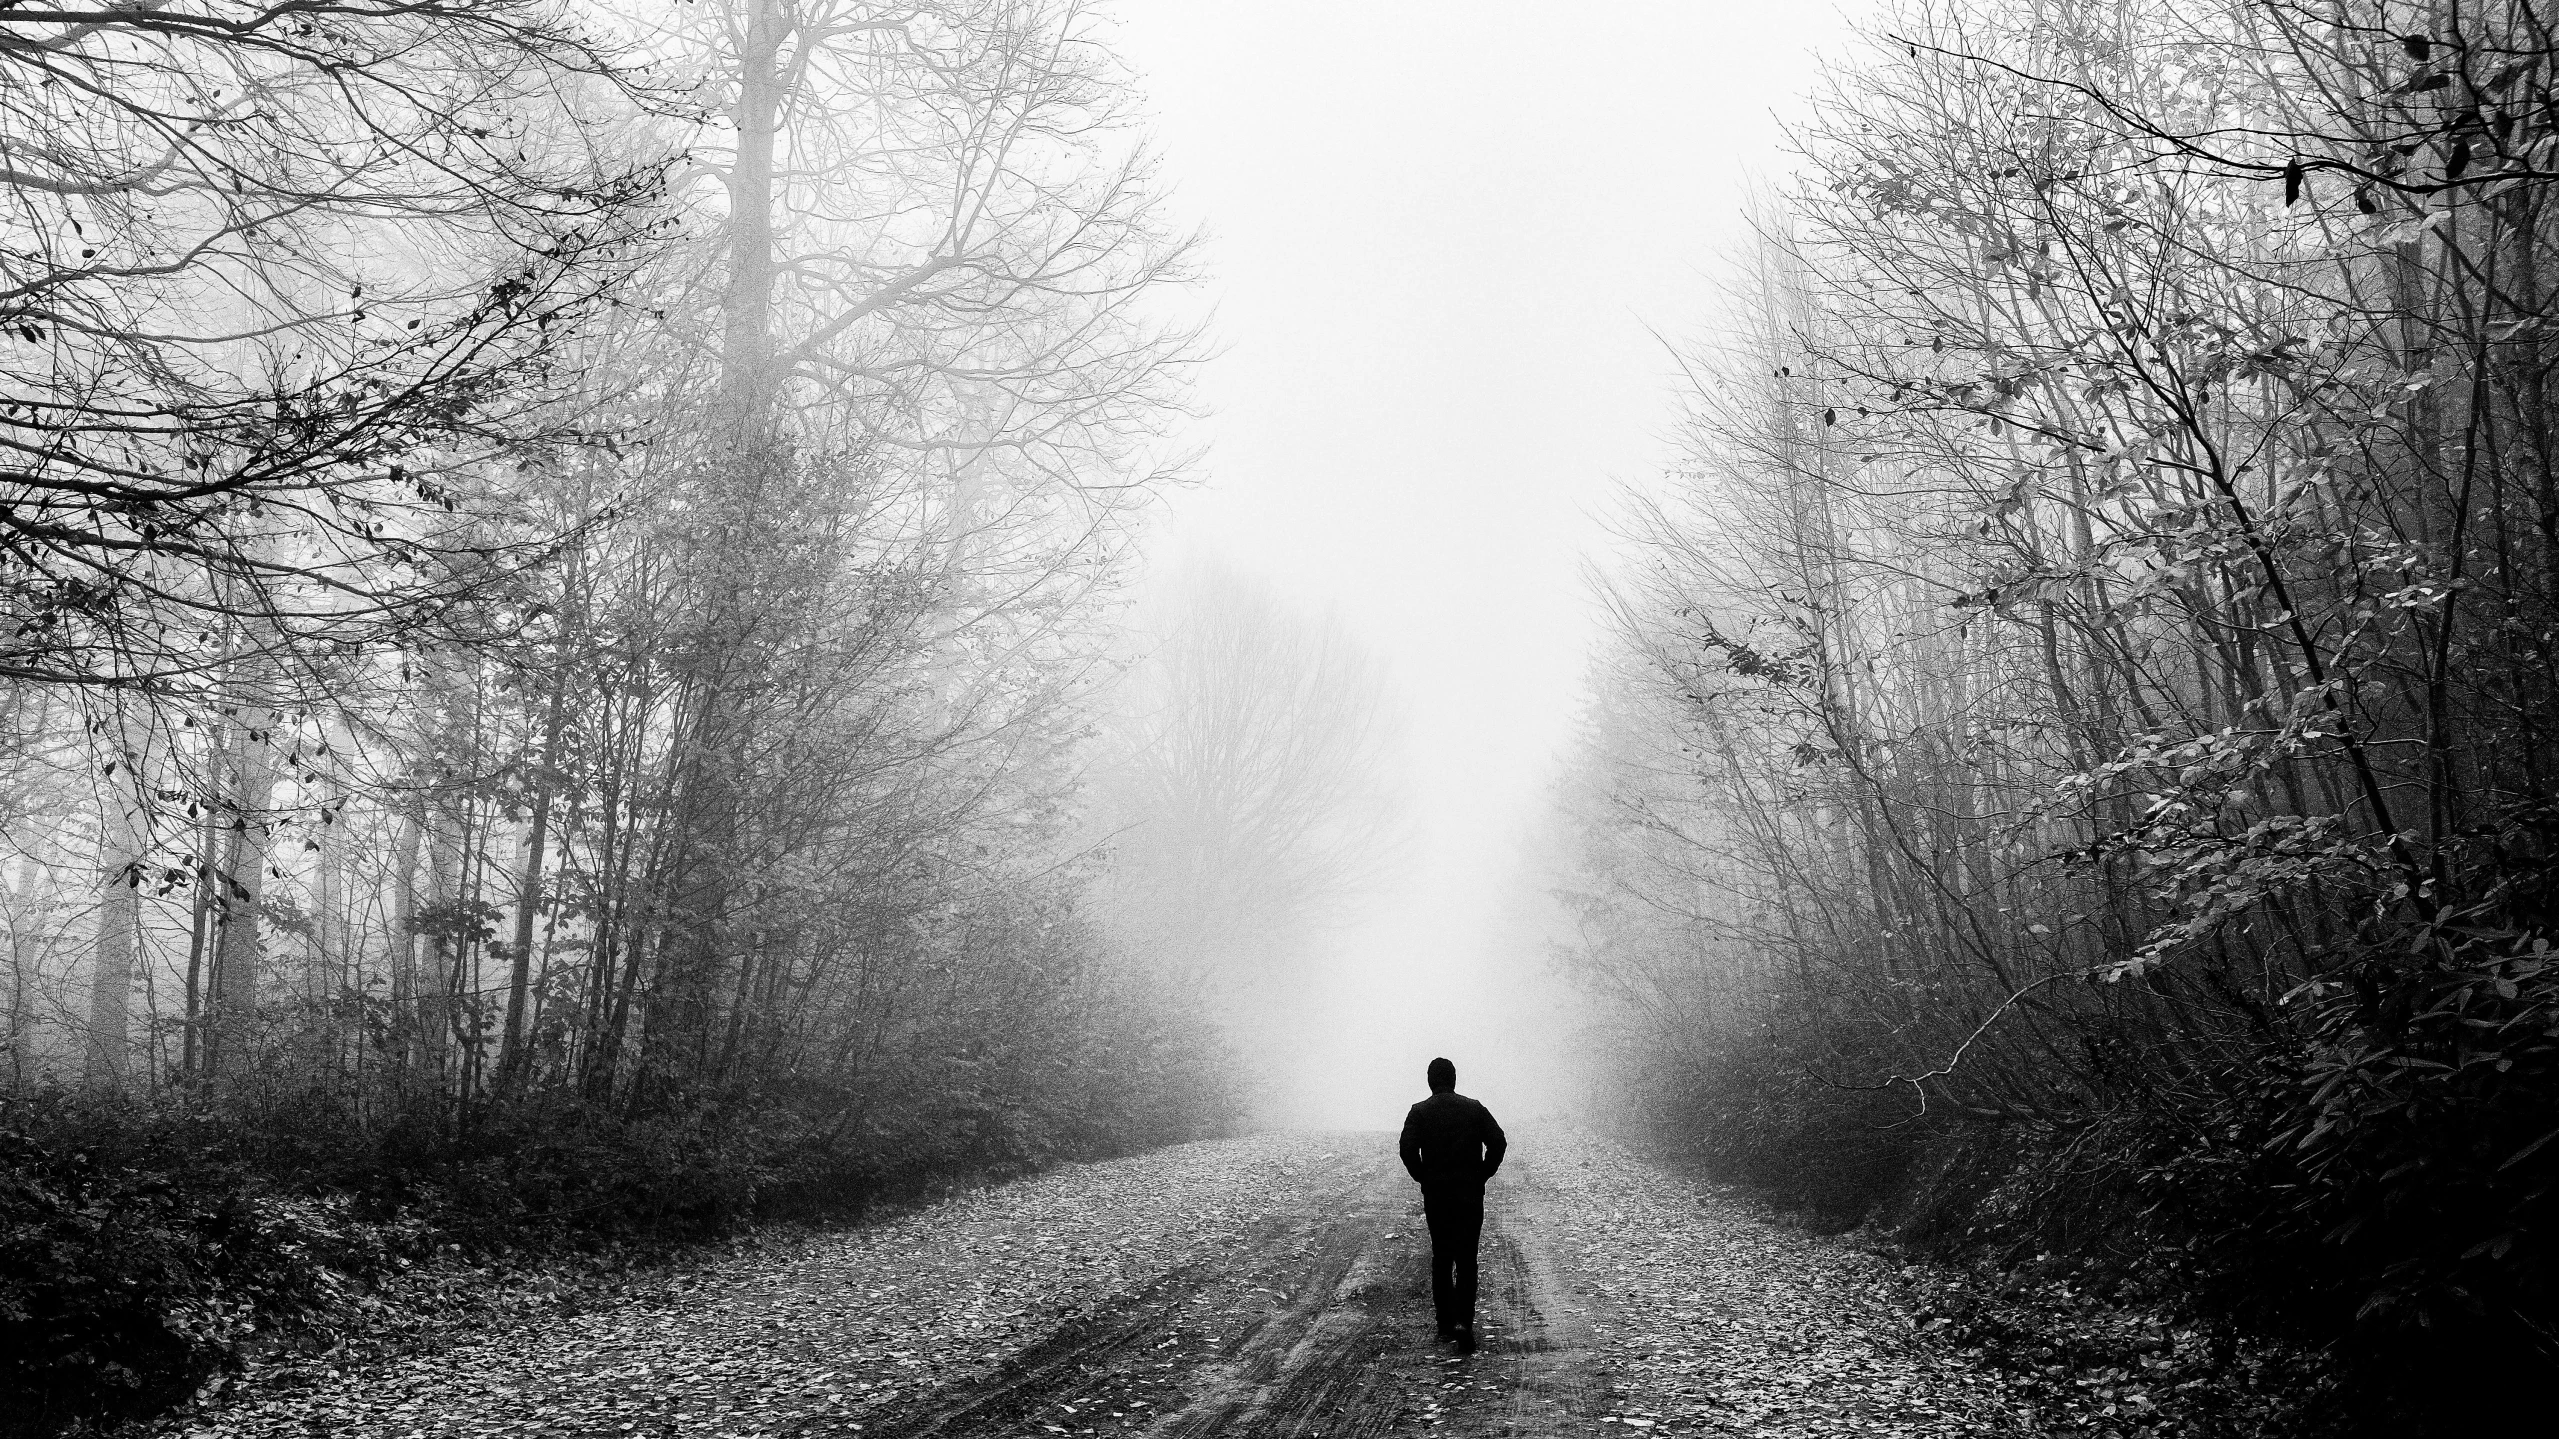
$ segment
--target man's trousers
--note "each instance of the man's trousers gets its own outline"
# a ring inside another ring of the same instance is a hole
[[[1425,1215],[1432,1246],[1431,1277],[1433,1300],[1439,1326],[1444,1331],[1457,1324],[1472,1325],[1478,1289],[1478,1246],[1483,1216],[1483,1194],[1480,1186],[1424,1190]]]

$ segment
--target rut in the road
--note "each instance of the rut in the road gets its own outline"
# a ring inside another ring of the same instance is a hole
[[[1177,1436],[1379,1433],[1400,1419],[1419,1418],[1451,1433],[1540,1435],[1567,1432],[1603,1415],[1607,1407],[1585,1319],[1564,1288],[1538,1230],[1548,1194],[1535,1161],[1517,1161],[1487,1204],[1479,1317],[1483,1348],[1461,1359],[1435,1340],[1426,1272],[1427,1240],[1410,1186],[1393,1164],[1335,1224],[1340,1246],[1354,1253],[1318,1310],[1304,1315],[1294,1334],[1268,1326],[1249,1345],[1233,1386],[1190,1407],[1166,1432]]]

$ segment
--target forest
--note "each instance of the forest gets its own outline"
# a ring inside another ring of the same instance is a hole
[[[2551,957],[2559,548],[2553,366],[2559,59],[2546,6],[2265,0],[1911,0],[1878,20],[1799,126],[1796,178],[1758,206],[1754,243],[1732,259],[1726,322],[1682,355],[1691,395],[1679,470],[1623,507],[1589,723],[1561,802],[1569,838],[1562,957],[1616,1016],[1611,1078],[1637,1097],[1644,1129],[1847,1225],[1865,1217],[1919,1243],[2203,1303],[2355,1356],[2392,1433],[2413,1378],[2435,1393],[2550,1372],[2559,1140],[2559,972]]]
[[[205,0],[100,8],[12,5],[0,17],[6,399],[0,399],[0,893],[9,941],[0,1131],[0,1406],[21,1421],[148,1411],[187,1391],[247,1340],[418,1254],[710,1235],[751,1219],[836,1216],[957,1183],[1224,1131],[1240,1100],[1216,1018],[1242,950],[1283,937],[1315,888],[1372,744],[1372,685],[1355,646],[1248,578],[1207,570],[1158,588],[1160,616],[1132,616],[1126,590],[1146,510],[1178,469],[1161,440],[1199,346],[1178,302],[1190,241],[1162,222],[1125,75],[1093,15],[1059,0],[582,5],[540,0]],[[1119,845],[1137,805],[1181,816],[1178,842]]]

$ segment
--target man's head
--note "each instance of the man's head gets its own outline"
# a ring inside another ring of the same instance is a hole
[[[1454,1090],[1456,1073],[1455,1067],[1451,1061],[1443,1057],[1431,1059],[1426,1070],[1426,1076],[1429,1087],[1435,1094]]]

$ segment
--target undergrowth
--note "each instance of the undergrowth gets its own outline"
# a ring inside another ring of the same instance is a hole
[[[2511,960],[2474,974],[2436,977],[2437,1003],[2403,1011],[2384,1032],[2347,983],[2306,999],[2300,1038],[2268,1043],[2215,1071],[2092,1095],[2079,1109],[2027,1120],[1923,1110],[1906,1095],[1836,1083],[1861,1036],[1785,1026],[1639,1086],[1638,1131],[1831,1232],[1860,1226],[1873,1243],[1938,1264],[1929,1317],[1993,1361],[2052,1384],[2054,1401],[2087,1421],[2069,1432],[2138,1436],[2461,1434],[2535,1393],[2559,1370],[2549,1249],[2534,1220],[2550,1199],[2546,1037],[2504,1025],[2508,1051],[2490,1052],[2477,1015],[2532,1008],[2532,986],[2514,986]],[[2095,1393],[2133,1395],[2105,1413],[2079,1402]]]

